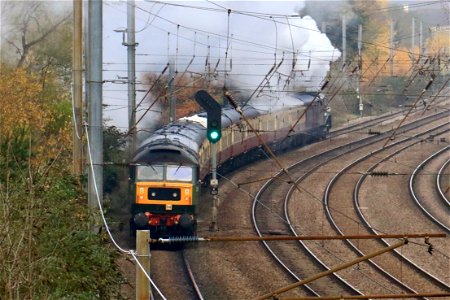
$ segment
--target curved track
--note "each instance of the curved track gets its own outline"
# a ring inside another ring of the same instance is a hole
[[[381,164],[389,160],[411,147],[415,146],[420,141],[405,146],[384,157],[379,161],[371,166],[359,179],[355,186],[353,194],[353,198],[354,206],[359,218],[363,221],[364,227],[369,230],[373,234],[380,234],[370,223],[363,213],[362,206],[359,199],[361,188],[364,182],[373,171]],[[450,288],[450,286],[446,283],[432,274],[424,270],[414,262],[402,255],[399,251],[395,250],[396,254],[404,260],[404,261],[415,269],[413,271],[424,275],[429,281],[434,283],[437,287],[448,291]],[[391,244],[385,239],[380,239],[385,246],[389,246]],[[443,131],[448,133],[448,130]]]
[[[431,129],[416,135],[391,144],[386,147],[376,150],[362,157],[343,168],[340,172],[335,175],[328,185],[324,197],[324,205],[327,213],[327,217],[337,232],[342,235],[347,234],[351,234],[349,228],[354,226],[356,218],[364,221],[365,227],[358,226],[357,232],[353,231],[353,234],[362,233],[366,228],[373,232],[370,226],[362,216],[359,205],[355,211],[359,214],[352,217],[347,209],[345,219],[339,216],[339,208],[333,207],[338,213],[334,212],[330,208],[330,193],[337,181],[354,167],[367,160],[371,157],[382,153],[391,148],[399,146],[401,147],[393,151],[395,152],[387,155],[384,159],[385,160],[421,142],[419,140],[413,141],[421,136],[431,134],[439,134],[448,131],[448,125],[444,124]],[[414,287],[417,286],[428,286],[431,290],[437,288],[445,290],[449,288],[449,286],[431,274],[427,272],[411,261],[401,256],[404,262],[402,271],[403,277],[415,278],[414,284],[407,284],[398,278],[392,275],[373,260],[370,261],[372,265],[376,267],[381,272],[390,278],[407,291],[411,293],[419,293]],[[346,241],[359,255],[365,255],[354,242]],[[365,249],[371,249],[375,247],[375,242],[373,242],[365,241]],[[417,282],[419,281],[418,274],[425,279],[418,285]],[[405,146],[401,145],[412,140],[412,143]],[[355,188],[354,195],[357,194],[359,188]],[[383,259],[387,260],[388,254],[385,254]],[[353,219],[348,220],[349,216]],[[392,264],[396,263],[394,259]],[[344,198],[341,194],[339,197]]]
[[[266,192],[264,198],[271,199],[276,199],[281,193],[268,193],[269,187],[275,183],[289,181],[282,171],[276,177],[268,181],[261,189],[255,199],[253,206],[253,219],[255,229],[260,236],[264,233],[285,233],[289,227],[295,236],[297,235],[287,213],[287,203],[287,199],[281,209],[274,200],[267,202],[261,199]],[[290,170],[301,168],[310,170],[303,175],[300,179],[305,177],[320,165],[356,149],[385,138],[388,132],[380,136],[370,137],[353,142],[319,154],[297,163],[288,168]],[[306,287],[305,292],[317,296],[326,292],[334,291],[342,293],[344,291],[361,294],[360,291],[335,274],[334,279],[325,279],[329,281],[327,283],[324,278],[322,283],[318,282]],[[295,266],[299,259],[299,254],[296,258],[296,262],[292,262],[292,258],[286,262],[285,256],[289,256],[292,250],[286,249],[280,249],[279,244],[263,242],[265,246],[268,250],[275,258],[291,275],[296,280],[300,280],[302,276],[297,276],[302,273],[295,270]],[[322,262],[306,247],[304,243],[300,243],[303,245],[305,259],[313,257],[315,260],[314,264],[310,262],[304,269],[317,268],[315,272],[329,268]],[[258,225],[256,214],[257,209],[259,214],[264,210],[273,217],[275,213],[277,222],[271,221],[272,229],[265,226]],[[401,130],[407,130],[419,126],[414,122],[403,126]],[[438,115],[441,117],[448,115],[444,113]],[[292,244],[288,244],[287,248],[292,247]],[[428,122],[433,117],[427,117]],[[427,121],[422,121],[423,125]],[[356,130],[362,129],[360,127]],[[265,207],[263,209],[258,208]]]
[[[423,172],[425,166],[438,157],[443,154],[445,154],[450,150],[450,146],[447,146],[433,154],[427,158],[417,166],[410,177],[409,184],[409,190],[412,197],[415,202],[420,208],[426,216],[432,220],[436,224],[448,233],[450,233],[449,218],[450,212],[450,208],[448,202],[438,201],[442,199],[439,199],[430,193],[427,193],[426,197],[421,197],[418,192],[416,192],[416,183],[419,179],[418,178]],[[437,197],[441,191],[440,195],[444,195],[440,189],[439,184],[436,187],[437,193],[436,195]]]
[[[450,203],[449,198],[445,195],[446,191],[448,192],[449,187],[450,189],[450,183],[449,185],[448,178],[449,174],[444,175],[444,171],[450,164],[450,157],[442,166],[439,170],[436,179],[436,183],[439,194],[442,200],[450,207]],[[441,185],[441,181],[443,181],[447,184],[444,186]],[[447,178],[447,182],[446,180],[442,178]]]

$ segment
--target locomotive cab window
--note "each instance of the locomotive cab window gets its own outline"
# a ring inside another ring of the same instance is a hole
[[[184,166],[177,164],[179,165],[141,165],[137,166],[136,171],[136,180],[139,181],[164,181],[162,180],[170,181],[193,182],[195,176],[194,169],[190,166]]]
[[[140,181],[157,180],[163,180],[164,178],[164,168],[163,166],[151,165],[138,165],[136,169],[136,180]]]
[[[174,165],[168,165],[166,171],[167,169],[167,174],[166,179],[169,181],[175,181],[192,182],[193,178],[193,168],[188,166]]]

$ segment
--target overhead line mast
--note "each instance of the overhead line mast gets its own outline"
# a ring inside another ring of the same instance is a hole
[[[136,82],[135,59],[136,46],[138,45],[135,41],[135,0],[127,0],[127,42],[123,45],[127,47],[128,78],[128,113],[130,141],[129,142],[129,157],[131,161],[131,159],[136,150],[136,130],[135,126],[136,120]]]
[[[88,37],[87,82],[88,122],[88,130],[89,160],[88,164],[90,164],[88,180],[88,205],[92,208],[97,208],[99,204],[98,199],[103,202],[103,144],[102,109],[102,87],[103,83],[102,70],[103,55],[102,30],[103,23],[102,18],[103,13],[101,0],[89,0],[88,5]]]

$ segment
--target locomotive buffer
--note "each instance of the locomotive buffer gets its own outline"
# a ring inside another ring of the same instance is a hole
[[[221,138],[221,122],[222,108],[220,104],[204,90],[200,90],[195,93],[195,99],[200,106],[206,111],[207,115],[207,137],[211,144],[211,166],[212,176],[210,182],[211,191],[210,192],[213,196],[212,221],[210,228],[213,231],[217,231],[217,217],[218,195],[217,165],[217,155],[216,144]]]

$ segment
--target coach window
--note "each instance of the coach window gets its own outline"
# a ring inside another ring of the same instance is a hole
[[[163,180],[164,168],[163,166],[153,165],[138,165],[137,168],[136,174],[137,174],[136,178],[138,181],[153,180]]]
[[[246,139],[248,135],[248,127],[246,123],[241,123],[242,125],[241,129],[242,133],[243,140],[244,139]]]
[[[193,178],[193,171],[192,167],[183,166],[179,165],[169,165],[167,166],[167,170],[166,179],[169,181],[175,181],[192,182]]]

